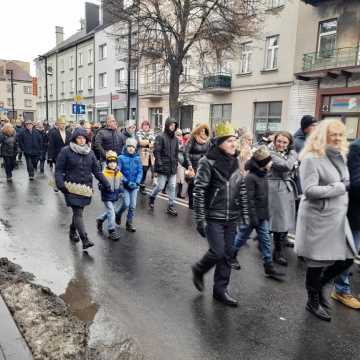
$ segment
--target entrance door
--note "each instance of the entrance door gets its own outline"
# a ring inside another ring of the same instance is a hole
[[[189,128],[191,131],[193,127],[193,106],[191,105],[188,106],[182,106],[180,109],[180,128],[183,129]]]

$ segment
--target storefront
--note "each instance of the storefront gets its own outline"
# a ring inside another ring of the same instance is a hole
[[[354,140],[360,136],[360,87],[354,87],[352,88],[343,88],[323,89],[319,89],[318,93],[316,113],[317,117],[321,120],[331,118],[337,118],[343,121],[347,128],[347,136],[349,140]]]

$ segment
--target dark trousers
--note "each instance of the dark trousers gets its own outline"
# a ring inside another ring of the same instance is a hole
[[[321,289],[323,287],[352,266],[353,262],[353,259],[349,259],[345,260],[337,261],[332,265],[325,267],[308,267],[306,275],[306,289],[310,292],[319,292]]]
[[[77,207],[73,206],[72,209],[73,213],[72,222],[72,227],[76,229],[81,239],[84,239],[86,236],[86,232],[84,223],[83,214],[84,208],[82,207]]]
[[[37,156],[31,155],[29,155],[25,154],[27,169],[29,176],[32,177],[34,176],[34,172],[37,171],[37,167],[40,157],[41,156],[35,155]]]
[[[209,222],[206,231],[209,245],[209,249],[203,257],[195,266],[198,271],[204,274],[211,270],[215,265],[214,282],[213,290],[214,294],[222,295],[227,291],[227,287],[229,283],[231,273],[230,260],[233,254],[233,244],[236,233],[236,223],[225,223]]]
[[[14,170],[16,162],[16,156],[5,156],[3,157],[4,161],[4,165],[7,179],[12,177],[12,171]]]
[[[194,182],[194,178],[192,178],[188,183],[188,192],[189,204],[189,208],[192,209],[193,209],[193,198]]]

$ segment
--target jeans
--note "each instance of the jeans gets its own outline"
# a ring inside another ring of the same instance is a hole
[[[169,202],[169,206],[173,206],[175,201],[176,195],[176,174],[168,176],[167,175],[159,174],[159,175],[157,179],[157,184],[153,190],[151,194],[151,197],[156,197],[159,192],[163,191],[164,187],[165,189],[166,182],[168,182],[167,191],[168,189]]]
[[[110,231],[115,230],[116,226],[116,214],[119,210],[120,206],[116,203],[118,202],[106,201],[104,203],[106,210],[106,212],[104,213],[99,217],[96,219],[103,221],[107,220],[108,222],[108,231]]]
[[[29,155],[25,154],[26,163],[27,167],[27,172],[28,170],[29,177],[34,177],[34,174],[37,169],[37,166],[40,159],[40,156],[35,155],[37,156]]]
[[[260,244],[260,247],[262,255],[263,263],[268,264],[272,263],[272,244],[270,236],[269,224],[269,220],[261,220],[258,226],[254,227],[250,225],[240,225],[239,231],[236,235],[234,242],[234,247],[237,252],[248,240],[250,235],[254,229],[256,230]]]
[[[227,291],[227,287],[230,281],[231,269],[230,263],[233,251],[233,244],[236,233],[236,223],[226,223],[208,222],[206,230],[207,239],[209,244],[209,249],[207,252],[199,262],[195,264],[195,268],[201,273],[204,274],[211,270],[215,265],[214,281],[213,294],[222,295]]]
[[[122,205],[118,211],[117,214],[120,218],[121,217],[125,210],[128,209],[127,217],[127,221],[132,221],[135,215],[135,212],[137,200],[138,189],[129,190],[124,188],[123,199]]]
[[[348,269],[345,271],[336,279],[335,284],[335,289],[337,293],[344,294],[351,294],[351,287],[350,283],[349,274],[350,270]],[[354,240],[357,251],[359,251],[360,247],[360,230],[357,230],[353,232],[353,234]]]
[[[12,177],[12,172],[14,169],[16,161],[16,156],[14,157],[9,156],[5,156],[3,157],[4,161],[4,165],[7,179]]]

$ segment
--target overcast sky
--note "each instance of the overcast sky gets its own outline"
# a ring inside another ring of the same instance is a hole
[[[1,4],[0,37],[0,59],[31,61],[38,55],[44,53],[55,46],[55,25],[64,26],[65,38],[70,36],[75,32],[80,29],[80,19],[85,17],[85,0],[0,0]],[[87,1],[99,4],[100,0],[89,0]],[[31,68],[34,76],[34,67]]]

